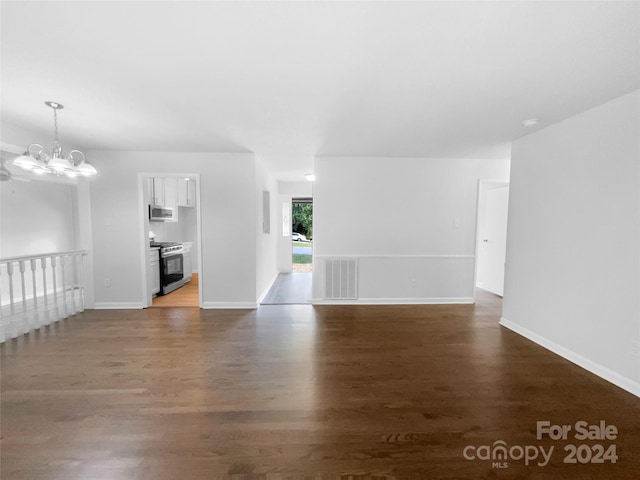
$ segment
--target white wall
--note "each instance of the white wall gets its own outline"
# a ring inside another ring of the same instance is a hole
[[[200,190],[202,241],[202,268],[201,277],[204,307],[254,307],[256,303],[256,239],[255,160],[252,154],[94,151],[89,154],[101,174],[92,185],[91,196],[95,253],[96,306],[106,308],[132,307],[139,308],[143,306],[142,272],[141,199],[138,189],[138,172],[200,174]],[[105,286],[105,279],[110,279],[111,287]]]
[[[279,188],[279,193],[284,195],[288,195],[294,198],[309,198],[313,196],[313,182],[305,181],[298,182],[279,182],[278,186]]]
[[[509,160],[385,158],[352,158],[320,157],[315,160],[314,205],[314,303],[322,303],[324,295],[324,259],[335,257],[354,257],[358,259],[358,303],[432,303],[473,301],[475,256],[476,205],[479,179],[508,179]]]
[[[633,355],[633,342],[640,338],[640,93],[636,91],[523,138],[513,144],[505,289],[502,323],[601,376],[640,396],[640,358]]]
[[[28,255],[75,250],[77,246],[77,189],[76,185],[39,181],[22,182],[14,180],[0,183],[0,245],[2,257]]]
[[[198,255],[199,239],[197,233],[197,208],[195,207],[179,207],[179,221],[181,228],[181,238],[177,241],[188,242],[192,242],[192,245],[190,253],[192,261],[192,272],[198,272],[198,267],[199,259]]]
[[[256,158],[256,182],[255,186],[256,214],[255,234],[256,238],[256,292],[260,301],[268,291],[278,274],[277,261],[277,249],[279,237],[278,222],[278,184],[274,177],[268,173],[262,159]],[[269,192],[269,233],[264,232],[263,202],[264,198],[264,192]]]

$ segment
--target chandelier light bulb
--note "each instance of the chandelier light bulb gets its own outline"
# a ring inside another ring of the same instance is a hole
[[[85,176],[90,176],[97,175],[97,170],[91,164],[84,162],[83,162],[78,165],[76,169],[80,175]]]
[[[26,170],[33,170],[40,166],[39,165],[38,161],[34,158],[30,156],[28,152],[24,152],[26,153],[22,155],[13,161],[14,165],[18,166]]]

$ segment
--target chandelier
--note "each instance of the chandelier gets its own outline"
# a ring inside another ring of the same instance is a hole
[[[53,109],[54,119],[54,144],[52,154],[39,144],[30,144],[24,154],[13,161],[14,165],[37,174],[53,174],[59,176],[63,175],[71,178],[79,176],[93,176],[98,174],[97,170],[90,164],[86,160],[84,153],[78,150],[72,150],[66,157],[64,154],[58,138],[58,128],[57,111],[63,109],[63,105],[56,102],[46,101],[44,104]]]

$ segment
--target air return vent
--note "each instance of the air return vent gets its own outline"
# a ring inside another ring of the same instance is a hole
[[[357,259],[347,258],[341,259],[325,259],[325,299],[357,299],[357,294],[356,290],[357,282]]]

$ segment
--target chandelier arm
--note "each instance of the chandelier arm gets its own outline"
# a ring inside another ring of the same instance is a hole
[[[48,158],[50,154],[46,148],[39,144],[33,143],[35,144],[30,144],[27,148],[27,152],[32,156],[35,158],[39,158],[41,157],[43,152],[45,153]],[[32,153],[32,148],[38,148],[37,153]]]
[[[73,150],[69,152],[68,157],[71,161],[72,166],[75,167],[85,162],[86,158],[85,154],[81,151],[77,150]],[[73,159],[73,154],[75,153],[82,155],[82,159],[77,165]]]

